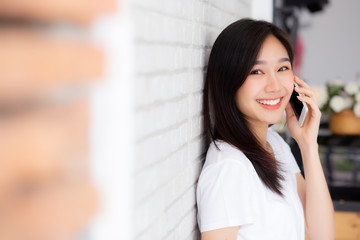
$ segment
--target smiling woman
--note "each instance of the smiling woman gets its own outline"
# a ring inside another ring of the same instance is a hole
[[[258,124],[262,124],[266,129],[269,124],[275,124],[282,116],[284,110],[293,90],[293,75],[291,69],[291,63],[286,50],[279,40],[271,34],[265,40],[260,50],[255,64],[246,80],[236,93],[236,100],[237,106],[241,112],[247,116],[247,121],[257,129],[258,129]]]
[[[204,110],[205,128],[209,135],[211,142],[199,180],[197,190],[198,220],[203,240],[219,239],[246,240],[268,239],[285,240],[292,239],[303,240],[305,233],[312,239],[333,239],[334,233],[333,207],[321,166],[317,150],[317,136],[320,118],[320,113],[313,93],[305,82],[294,76],[292,71],[293,51],[286,34],[274,25],[268,22],[243,19],[230,25],[219,35],[211,51],[204,90]],[[280,120],[286,109],[288,127],[292,136],[300,146],[307,178],[305,182],[287,143],[274,131],[268,127]],[[289,103],[290,96],[294,90],[303,96],[298,98],[309,107],[309,116],[305,120],[303,127],[300,127]],[[294,89],[294,82],[299,86]]]

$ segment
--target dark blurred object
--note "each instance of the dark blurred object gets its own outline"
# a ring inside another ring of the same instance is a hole
[[[294,7],[292,6],[301,7],[305,7],[312,13],[320,11],[322,11],[324,6],[330,2],[327,0],[284,0],[284,6],[289,7]]]
[[[325,6],[330,1],[326,0],[273,0],[274,6],[274,10],[273,23],[288,33],[291,39],[293,46],[297,45],[296,41],[298,33],[299,25],[299,13],[300,9],[308,9],[311,14],[316,12],[323,11]]]
[[[334,202],[335,209],[341,211],[360,211],[360,135],[341,135],[333,134],[329,131],[327,123],[321,123],[318,138],[319,148],[319,152],[325,175],[331,196]],[[297,144],[292,138],[288,138],[287,141],[304,177],[304,172],[301,153]]]
[[[330,192],[333,200],[342,201],[342,200],[360,202],[360,135],[344,135],[332,134],[328,129],[327,124],[321,124],[318,139],[319,147],[319,151],[324,169]]]

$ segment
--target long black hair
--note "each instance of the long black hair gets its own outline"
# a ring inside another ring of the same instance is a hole
[[[280,172],[280,166],[275,159],[273,155],[262,146],[254,133],[250,131],[250,127],[243,113],[238,109],[235,99],[236,93],[245,81],[254,65],[262,45],[265,40],[269,35],[273,35],[280,41],[287,51],[291,64],[293,61],[294,55],[293,48],[287,34],[273,24],[268,22],[248,19],[242,19],[233,23],[223,30],[216,40],[212,48],[208,64],[203,96],[204,126],[210,140],[222,140],[234,146],[243,152],[251,162],[261,180],[269,189],[282,196],[280,180],[284,179]]]

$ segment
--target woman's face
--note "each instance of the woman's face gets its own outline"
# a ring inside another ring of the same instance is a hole
[[[294,78],[288,54],[286,49],[278,39],[272,35],[269,35],[265,40],[261,48],[254,66],[242,86],[237,90],[236,97],[236,103],[238,108],[247,118],[251,126],[259,126],[259,124],[273,124],[280,120],[293,90],[294,82]]]

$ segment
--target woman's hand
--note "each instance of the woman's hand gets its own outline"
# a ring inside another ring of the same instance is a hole
[[[301,149],[301,147],[308,147],[317,144],[317,139],[319,128],[321,113],[316,102],[315,95],[311,89],[304,81],[299,78],[295,76],[294,80],[299,85],[295,89],[296,92],[303,95],[298,97],[300,101],[304,102],[308,106],[309,110],[304,122],[303,127],[300,127],[297,120],[290,103],[286,107],[286,119],[287,123],[291,136],[295,139]]]
[[[329,193],[326,181],[318,153],[318,148],[317,139],[321,114],[316,102],[315,95],[307,84],[299,78],[295,77],[295,82],[300,86],[294,90],[303,96],[298,99],[308,105],[309,110],[302,128],[300,127],[290,104],[286,105],[287,123],[290,133],[300,147],[304,170],[306,176],[305,181],[301,174],[297,173],[298,193],[303,204],[305,216],[305,228],[309,239],[334,239],[335,226],[334,221],[334,211],[331,197]]]

